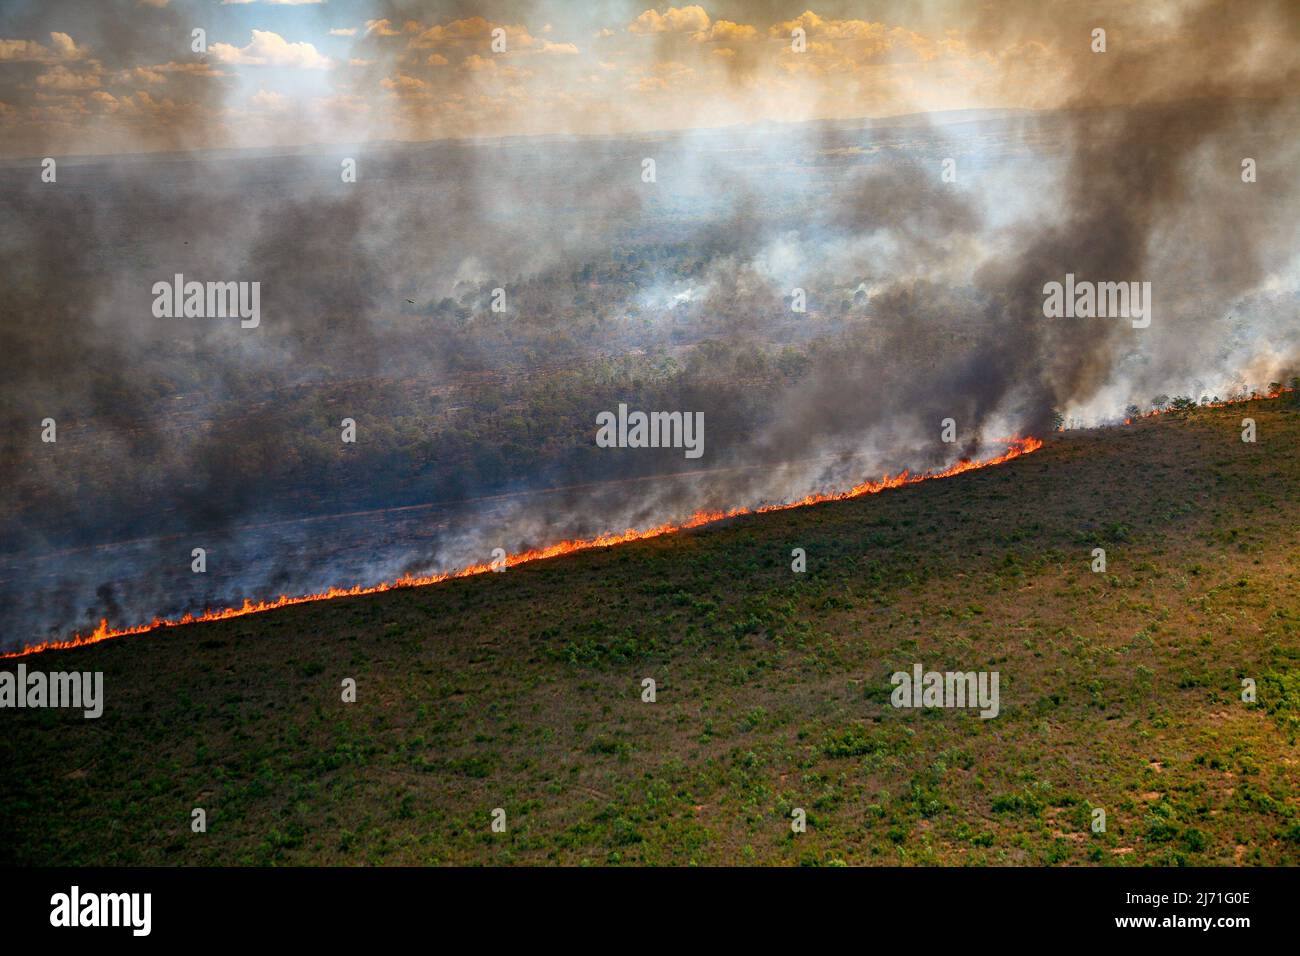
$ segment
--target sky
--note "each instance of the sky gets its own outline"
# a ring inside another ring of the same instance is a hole
[[[990,107],[1050,109],[1078,92],[1068,82],[1094,53],[1092,30],[1106,29],[1110,59],[1178,57],[1189,38],[1178,31],[1181,4],[1160,0],[1064,3],[1053,0],[841,2],[785,3],[758,0],[650,7],[643,0],[430,2],[403,0],[6,0],[0,7],[0,156],[31,156],[544,134],[602,134]],[[193,50],[195,29],[204,30],[205,50]],[[493,30],[504,30],[504,49],[493,49]],[[795,30],[803,30],[804,50],[795,50]]]

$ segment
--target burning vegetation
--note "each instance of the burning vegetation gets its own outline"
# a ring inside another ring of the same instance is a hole
[[[1042,440],[1030,437],[1008,439],[1008,449],[1000,455],[978,461],[964,459],[936,472],[910,474],[906,471],[874,481],[865,481],[844,492],[812,495],[791,503],[762,505],[755,508],[736,508],[723,512],[698,511],[679,524],[663,524],[653,528],[604,534],[589,539],[564,541],[549,546],[503,555],[496,561],[468,566],[455,571],[431,575],[405,575],[390,582],[346,587],[332,587],[321,593],[296,596],[282,595],[270,601],[246,600],[238,606],[183,615],[174,619],[155,618],[147,624],[111,628],[106,619],[90,634],[76,634],[67,639],[42,642],[17,651],[0,654],[0,658],[24,657],[46,651],[73,648],[114,638],[147,633],[159,629],[234,618],[311,602],[380,593],[397,588],[421,587],[488,572],[503,571],[508,567],[596,548],[608,547],[680,532],[742,515],[768,513],[833,501],[842,501],[930,480],[950,477],[980,468],[999,465],[1042,448]]]

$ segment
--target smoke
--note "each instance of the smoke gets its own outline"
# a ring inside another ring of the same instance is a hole
[[[995,438],[1046,432],[1055,414],[1095,421],[1159,394],[1217,394],[1297,373],[1295,137],[1299,25],[1285,2],[1224,9],[1213,3],[1172,6],[1159,24],[1122,6],[1096,14],[1111,26],[1105,54],[1088,48],[1094,18],[1056,5],[1004,4],[953,21],[978,55],[1039,44],[1061,56],[1051,73],[1054,109],[776,123],[644,133],[643,100],[630,94],[600,120],[619,134],[446,140],[447,112],[464,118],[463,135],[493,130],[475,112],[501,89],[471,70],[443,71],[417,39],[436,26],[468,50],[500,22],[521,53],[496,68],[524,70],[544,40],[526,4],[477,20],[475,11],[380,3],[373,18],[391,25],[356,37],[354,90],[409,76],[389,91],[406,144],[384,142],[378,119],[367,145],[215,153],[175,151],[207,142],[199,117],[220,114],[229,90],[221,76],[185,76],[188,111],[137,120],[147,156],[60,161],[57,184],[43,183],[33,160],[0,165],[0,372],[3,376],[0,600],[11,644],[84,627],[105,615],[119,625],[227,604],[454,568],[558,540],[679,520],[694,512],[793,500],[906,468],[924,469],[1002,450]],[[617,407],[705,412],[705,460],[692,464],[677,449],[595,449],[595,415]],[[146,27],[120,25],[96,4],[87,4],[85,41],[103,75],[176,59],[188,30],[174,13]],[[263,321],[255,331],[223,319],[156,319],[151,288],[179,273],[195,281],[260,281]],[[1044,285],[1071,274],[1084,281],[1151,282],[1155,309],[1149,329],[1118,318],[1045,318]],[[788,11],[775,10],[723,71],[732,94],[751,97],[776,62],[759,43],[786,43]],[[711,40],[668,33],[645,36],[644,71],[713,54]],[[863,54],[885,64],[921,47],[902,26],[860,31]],[[37,35],[47,26],[34,6],[4,21],[0,35]],[[920,31],[936,14],[910,3],[880,16]],[[36,75],[34,65],[0,72],[0,100]],[[896,113],[923,99],[912,85],[893,82],[887,95]],[[797,115],[838,116],[848,107],[811,98]],[[846,30],[801,18],[814,44]],[[1018,90],[1029,82],[1014,62],[995,75]],[[192,548],[208,550],[210,572],[190,572]],[[58,422],[58,443],[39,442],[44,418]],[[339,441],[343,418],[357,422],[357,444]],[[1257,161],[1259,182],[1241,181],[1245,157]],[[356,160],[357,182],[342,181],[343,160]],[[941,441],[943,420],[954,420],[958,442]],[[591,114],[579,108],[572,121],[589,135]]]
[[[1298,26],[1288,3],[1260,3],[1230,11],[1220,3],[1185,7],[1173,29],[1198,41],[1169,50],[1124,48],[1121,35],[1105,54],[1082,54],[1071,63],[1072,92],[1065,106],[1065,135],[1071,151],[1058,194],[1059,214],[1024,230],[1013,265],[994,264],[980,277],[991,298],[990,308],[1028,348],[990,355],[991,383],[998,391],[1037,375],[1044,406],[1083,404],[1110,384],[1125,354],[1146,337],[1118,323],[1043,323],[1037,314],[1044,279],[1071,274],[1094,280],[1152,280],[1160,317],[1142,350],[1156,363],[1142,379],[1154,386],[1198,366],[1193,356],[1220,353],[1227,337],[1221,321],[1240,297],[1287,268],[1294,251],[1293,224],[1277,214],[1295,202],[1290,177],[1271,178],[1266,188],[1241,182],[1241,159],[1251,157],[1273,169],[1294,159],[1296,143],[1286,132],[1294,124]],[[1285,327],[1285,316],[1259,315],[1260,327],[1274,333]]]

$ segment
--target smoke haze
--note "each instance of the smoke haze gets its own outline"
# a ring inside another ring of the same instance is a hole
[[[206,58],[187,53],[194,11],[181,4],[22,4],[0,17],[0,119],[15,145],[0,168],[0,369],[2,390],[0,606],[6,648],[87,628],[106,615],[115,626],[262,598],[457,568],[508,551],[839,489],[904,468],[921,470],[1002,451],[1001,437],[1049,432],[1057,415],[1086,424],[1116,420],[1160,394],[1217,397],[1300,375],[1295,182],[1300,23],[1290,3],[1115,5],[1080,15],[1070,4],[884,5],[867,21],[769,4],[573,12],[565,6],[392,3],[372,3],[333,53],[213,32]],[[688,463],[677,449],[596,449],[595,416],[620,404],[705,413],[705,457]],[[1154,320],[1143,330],[1120,318],[1046,319],[1043,286],[1069,274],[1093,282],[1151,282]],[[223,318],[155,318],[153,285],[185,280],[260,282],[262,323],[254,330]],[[299,110],[253,117],[243,74],[274,58],[330,84]],[[326,39],[333,12],[315,11],[287,24]],[[190,572],[194,547],[210,552],[207,575]],[[508,50],[492,60],[491,29],[501,26]],[[41,181],[42,157],[57,158],[57,182]],[[357,443],[340,442],[342,419],[356,420]],[[1096,26],[1108,26],[1105,53],[1089,48]],[[793,28],[806,31],[808,52],[789,51]],[[40,441],[45,418],[57,421],[57,443]],[[1258,182],[1242,181],[1244,158],[1255,160]],[[965,75],[970,101],[947,99]],[[608,90],[586,70],[620,78]],[[939,440],[950,417],[959,441]]]

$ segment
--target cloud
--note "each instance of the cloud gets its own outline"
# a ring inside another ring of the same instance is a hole
[[[74,73],[62,65],[58,65],[36,78],[36,85],[43,89],[70,91],[94,89],[102,85],[102,76],[96,72]]]
[[[795,27],[802,27],[808,36],[828,40],[848,40],[864,42],[883,48],[889,46],[891,34],[900,34],[908,32],[892,29],[883,23],[859,20],[836,20],[823,18],[808,9],[798,17],[772,26],[769,31],[769,36],[788,38]]]
[[[0,38],[0,61],[19,62],[42,62],[55,59],[55,53],[37,42],[25,40],[12,40]]]
[[[277,92],[260,89],[249,99],[252,105],[256,110],[277,112],[287,109],[289,102],[286,97]]]
[[[691,38],[699,42],[741,42],[756,39],[759,34],[757,29],[751,25],[741,24],[726,20],[718,20],[707,29],[696,32]]]
[[[123,82],[128,82],[132,81],[146,83],[162,83],[166,81],[166,77],[161,72],[147,67],[137,67],[127,71],[123,71],[118,75],[118,79]]]
[[[171,2],[164,10],[137,6],[138,0],[113,0],[136,15],[116,32],[89,20],[72,39],[65,15],[41,21],[6,19],[0,52],[0,99],[18,111],[0,151],[14,151],[16,140],[109,139],[122,124],[50,133],[40,113],[28,111],[35,95],[76,99],[101,112],[89,98],[90,84],[102,74],[102,88],[118,99],[142,89],[191,111],[178,130],[161,130],[157,141],[169,145],[223,135],[220,104],[234,84],[204,82],[204,78],[256,73],[289,66],[316,76],[337,65],[349,92],[372,105],[366,135],[424,136],[450,132],[436,110],[408,113],[392,94],[413,88],[403,75],[428,85],[437,104],[462,92],[478,114],[475,130],[609,132],[640,127],[673,128],[754,118],[821,118],[996,105],[1047,107],[1060,101],[1060,77],[1069,71],[1056,18],[1038,14],[1017,29],[994,29],[992,13],[972,27],[972,14],[912,17],[896,22],[908,4],[854,6],[871,12],[842,19],[794,6],[774,16],[762,16],[769,4],[706,7],[701,0],[642,1],[623,8],[623,15],[557,20],[548,34],[545,15],[524,19],[537,5],[508,2],[492,18],[472,14],[473,5],[384,0],[351,17],[337,0],[315,12],[337,14],[298,28],[263,19],[263,30],[237,29],[219,36],[208,57],[188,57],[186,3]],[[688,93],[680,102],[659,94],[652,104],[625,96],[633,88]],[[807,55],[792,52],[788,34],[797,26],[810,34]],[[300,133],[287,127],[232,137],[288,139]],[[492,30],[506,30],[506,51],[489,52]],[[535,83],[509,67],[524,62],[536,72]],[[133,139],[146,129],[142,123],[125,131]],[[608,82],[594,84],[588,77],[608,73]],[[503,107],[507,95],[524,108]],[[239,102],[259,89],[254,81]],[[107,0],[74,0],[91,6]]]
[[[70,59],[78,57],[80,53],[75,43],[68,34],[60,32],[52,32],[50,35],[52,45],[59,55],[66,59]]]
[[[809,72],[852,72],[882,61],[902,62],[935,59],[941,55],[968,56],[970,52],[965,43],[950,35],[941,39],[931,39],[910,30],[880,22],[851,19],[839,20],[823,18],[809,9],[796,18],[775,24],[768,29],[769,37],[786,39],[797,26],[803,28],[808,36],[808,53],[827,59],[819,64],[810,59],[802,63],[785,62],[782,66],[788,70],[799,69]]]
[[[415,77],[400,74],[391,78],[385,78],[382,82],[383,87],[399,95],[407,95],[424,91],[428,88],[428,83]]]
[[[511,25],[494,23],[482,17],[476,16],[428,26],[411,20],[403,27],[406,32],[415,34],[410,43],[410,48],[427,48],[471,41],[477,41],[486,45],[496,29],[505,30],[506,50],[531,49],[541,43],[546,45],[550,41],[540,41],[531,35],[527,28],[519,24]]]
[[[692,5],[680,8],[670,7],[662,14],[653,9],[648,9],[638,16],[628,27],[628,31],[635,34],[674,33],[685,32],[696,33],[709,29],[710,18],[702,6]]]
[[[49,48],[35,41],[0,39],[0,61],[53,63],[62,60],[81,59],[85,54],[84,49],[78,47],[68,34],[56,31],[49,34],[51,41]]]
[[[400,31],[393,29],[389,20],[385,18],[368,20],[365,24],[366,28],[365,35],[367,36],[374,35],[382,37],[389,37],[399,35]]]
[[[226,43],[215,43],[210,46],[210,53],[219,62],[237,65],[259,65],[308,69],[326,69],[332,66],[332,61],[318,52],[312,44],[307,42],[289,42],[276,33],[253,29],[250,43],[240,49]]]
[[[166,63],[142,65],[116,71],[110,75],[111,82],[118,85],[159,84],[167,81],[169,73],[183,77],[221,77],[231,75],[204,61],[171,61]]]

